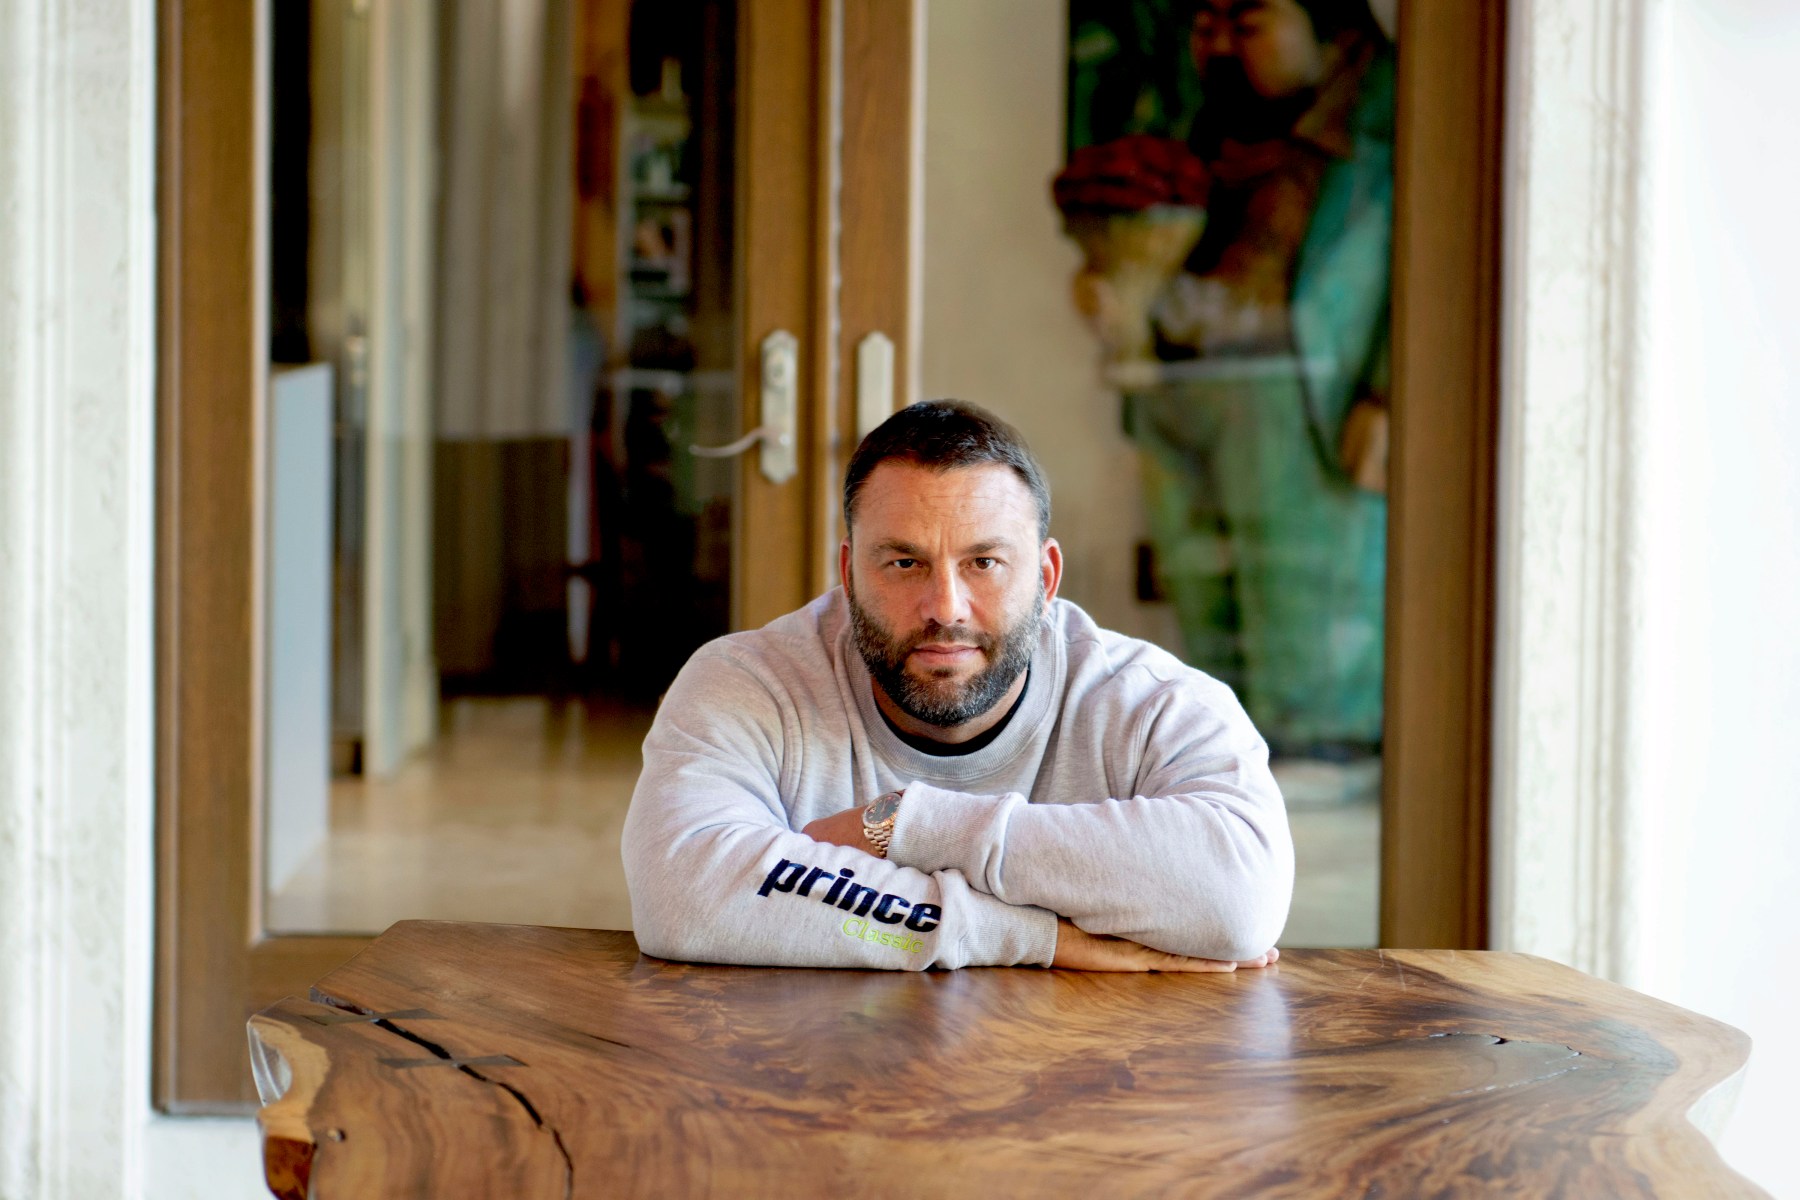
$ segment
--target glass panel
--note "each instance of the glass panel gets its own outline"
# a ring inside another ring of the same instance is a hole
[[[1233,687],[1269,743],[1295,831],[1300,879],[1284,945],[1375,944],[1383,683],[1388,320],[1393,188],[1393,21],[1361,0],[1071,0],[1060,11],[951,5],[934,10],[927,37],[924,391],[988,403],[1023,429],[1056,481],[1056,529],[1067,560],[1064,593],[1108,626],[1156,641]]]
[[[273,7],[269,472],[267,791],[262,825],[266,928],[275,932],[377,932],[399,918],[456,918],[629,928],[617,840],[656,699],[694,648],[727,629],[736,460],[694,457],[689,446],[729,442],[739,431],[732,271],[735,8],[728,0],[469,0],[450,7],[405,0],[318,1]]]

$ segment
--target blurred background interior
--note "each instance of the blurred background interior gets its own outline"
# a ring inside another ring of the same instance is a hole
[[[696,454],[741,434],[736,261],[738,16],[732,0],[613,0],[397,7],[380,48],[355,8],[322,0],[271,9],[269,246],[272,380],[268,765],[263,863],[270,931],[376,933],[398,918],[435,917],[630,927],[616,843],[654,703],[691,650],[732,627],[733,501],[747,457]],[[1377,934],[1386,484],[1357,478],[1336,456],[1352,406],[1382,414],[1392,212],[1392,32],[1364,2],[1268,5],[1266,37],[1221,3],[1060,3],[938,7],[926,46],[918,391],[984,403],[1021,427],[1050,472],[1068,570],[1064,592],[1105,625],[1156,641],[1235,687],[1273,747],[1302,860],[1288,945],[1374,945]],[[1081,155],[1156,143],[1214,175],[1209,196],[1110,198]],[[1130,224],[1173,212],[1179,198],[1194,227],[1160,266],[1130,261]],[[1296,29],[1316,50],[1301,79],[1262,84],[1263,43]],[[1134,336],[1115,313],[1132,271],[1152,275]],[[1232,138],[1276,157],[1250,171],[1215,164]],[[1222,295],[1212,316],[1177,311],[1182,290]],[[1329,211],[1335,189],[1355,192],[1356,206]]]

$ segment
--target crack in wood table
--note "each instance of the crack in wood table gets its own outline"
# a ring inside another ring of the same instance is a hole
[[[398,924],[301,998],[283,1000],[250,1019],[267,1180],[277,1197],[478,1197],[1335,1196],[1763,1196],[1725,1165],[1700,1127],[1720,1123],[1748,1054],[1748,1038],[1730,1027],[1540,958],[1499,952],[1294,950],[1271,969],[1212,975],[1122,975],[1011,968],[926,972],[752,968],[673,963],[640,955],[630,933],[415,920]]]

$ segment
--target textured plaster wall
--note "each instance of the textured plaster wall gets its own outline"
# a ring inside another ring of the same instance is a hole
[[[148,676],[149,217],[148,126],[151,50],[145,16],[120,3],[10,3],[0,8],[0,140],[6,155],[0,190],[0,225],[8,242],[0,264],[0,701],[0,1040],[0,1190],[20,1197],[119,1194],[134,1172],[148,1046],[142,987],[148,966],[145,909],[149,841]]]
[[[1630,817],[1642,791],[1643,712],[1627,682],[1642,636],[1645,527],[1642,517],[1643,458],[1653,423],[1645,399],[1646,308],[1642,296],[1649,260],[1644,204],[1657,131],[1642,98],[1651,84],[1640,38],[1648,25],[1638,0],[1523,0],[1512,13],[1508,117],[1506,270],[1497,546],[1498,611],[1495,680],[1493,937],[1496,946],[1527,949],[1615,979],[1631,981],[1637,945],[1627,926],[1644,850]]]
[[[926,35],[923,281],[920,378],[924,398],[955,397],[986,405],[1020,428],[1045,467],[1054,491],[1053,531],[1066,555],[1063,595],[1086,608],[1103,625],[1174,646],[1177,633],[1168,607],[1136,602],[1134,546],[1144,530],[1135,452],[1120,428],[1120,400],[1100,385],[1098,344],[1071,307],[1070,282],[1081,261],[1050,199],[1049,182],[1062,165],[1067,5],[1049,0],[954,0],[929,5]]]

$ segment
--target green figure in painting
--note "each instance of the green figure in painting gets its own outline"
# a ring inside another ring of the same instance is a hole
[[[1189,661],[1233,685],[1278,757],[1345,763],[1373,761],[1382,729],[1388,330],[1393,201],[1393,47],[1365,0],[1193,0],[1176,6],[1203,98],[1183,133],[1211,177],[1203,234],[1150,313],[1156,364],[1153,381],[1120,372],[1127,429],[1143,450],[1149,517],[1160,580],[1178,613]],[[1109,280],[1094,270],[1077,279],[1077,302],[1105,328]]]

